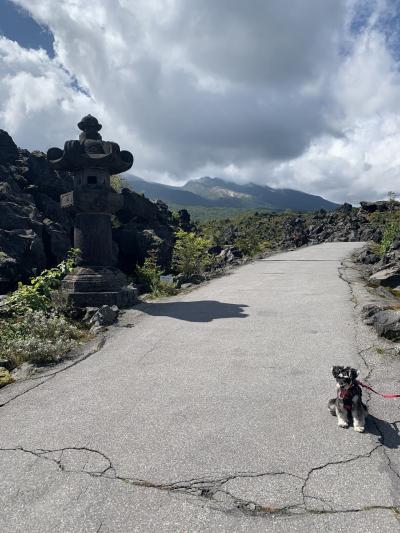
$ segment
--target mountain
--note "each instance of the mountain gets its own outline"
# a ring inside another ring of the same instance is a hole
[[[215,205],[213,201],[184,189],[183,187],[174,187],[155,182],[148,182],[134,175],[124,175],[122,179],[130,185],[136,193],[142,193],[150,199],[155,200],[159,199],[168,204],[177,204],[182,206],[201,206],[210,207]]]
[[[263,186],[252,183],[242,185],[216,178],[204,177],[197,180],[191,180],[184,185],[183,189],[192,192],[210,200],[213,200],[222,206],[258,208],[264,207],[273,210],[280,210],[291,209],[297,211],[313,211],[321,208],[330,209],[335,209],[338,205],[328,201],[321,197],[291,189],[277,189],[267,186]]]
[[[189,181],[181,187],[169,186],[154,182],[148,182],[136,176],[131,175],[125,178],[136,192],[142,192],[151,199],[159,199],[170,205],[181,207],[200,207],[254,209],[267,209],[273,211],[281,211],[287,209],[298,211],[313,211],[323,208],[329,210],[335,209],[339,205],[318,196],[291,189],[277,189],[252,183],[242,185],[217,178],[204,177],[199,179]]]

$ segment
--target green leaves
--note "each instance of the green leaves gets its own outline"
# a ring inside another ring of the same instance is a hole
[[[73,249],[68,252],[68,257],[56,267],[44,270],[40,275],[31,278],[28,284],[19,283],[16,291],[8,295],[2,308],[6,316],[0,319],[0,356],[10,361],[14,367],[26,361],[38,364],[47,364],[57,361],[81,340],[86,338],[87,334],[80,326],[75,324],[63,316],[58,314],[52,299],[52,292],[59,288],[63,277],[74,269],[78,249]]]
[[[142,267],[138,266],[136,268],[136,277],[145,290],[150,292],[153,297],[166,296],[172,296],[178,292],[174,284],[169,283],[160,280],[160,277],[163,273],[163,271],[157,263],[157,254],[155,250],[151,250],[146,258]]]
[[[383,257],[387,252],[394,239],[400,235],[400,220],[392,220],[386,224],[384,228],[383,235],[380,245],[380,256]]]
[[[111,187],[115,192],[120,193],[121,193],[122,189],[125,188],[131,189],[127,180],[123,178],[119,175],[111,175],[110,178],[110,183]]]
[[[13,315],[21,315],[29,311],[47,311],[52,308],[51,293],[55,290],[60,287],[61,281],[74,267],[79,250],[75,249],[71,249],[68,253],[67,259],[63,261],[56,267],[42,271],[40,275],[31,278],[30,283],[26,284],[19,282],[17,290],[7,296],[3,308],[9,313]]]
[[[211,245],[211,241],[192,232],[186,232],[180,229],[176,233],[176,241],[173,253],[173,265],[177,271],[183,274],[187,278],[193,275],[201,274],[210,263],[212,261],[208,251]]]
[[[268,241],[264,240],[262,235],[254,228],[246,226],[248,227],[242,227],[238,232],[237,238],[234,243],[237,248],[246,256],[252,257],[260,253],[264,252],[270,247],[270,243]]]
[[[136,275],[140,284],[143,285],[144,289],[148,291],[153,292],[157,287],[160,281],[160,277],[163,273],[163,270],[158,266],[157,261],[157,254],[155,250],[151,250],[145,260],[143,266],[136,266]]]

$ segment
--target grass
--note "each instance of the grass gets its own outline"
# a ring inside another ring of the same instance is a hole
[[[8,360],[13,368],[18,366],[25,362],[29,362],[38,365],[52,364],[62,359],[72,348],[89,339],[89,332],[80,325],[69,320],[65,317],[54,314],[48,314],[43,311],[28,311],[24,314],[0,319],[0,357]]]
[[[172,284],[167,282],[159,281],[159,282],[156,287],[153,288],[152,292],[150,292],[147,296],[148,299],[154,299],[171,296],[177,295],[180,291],[176,286]]]
[[[0,367],[0,388],[1,388],[13,382],[14,380],[10,373],[4,368],[2,367]]]

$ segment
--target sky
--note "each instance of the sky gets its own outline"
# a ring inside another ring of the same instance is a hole
[[[88,113],[96,116],[103,125],[103,139],[115,141],[135,155],[133,173],[145,179],[176,185],[200,176],[215,176],[240,183],[252,182],[277,187],[292,188],[323,196],[337,202],[383,199],[390,190],[400,193],[400,0],[134,0],[0,0],[0,127],[9,132],[20,147],[46,151],[51,146],[63,146],[65,140],[78,138],[77,122]]]

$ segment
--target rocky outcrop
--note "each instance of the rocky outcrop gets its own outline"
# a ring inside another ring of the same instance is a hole
[[[370,276],[369,280],[370,284],[378,286],[382,286],[387,287],[398,290],[400,287],[400,264],[396,264],[388,268],[384,268],[376,272]]]
[[[362,316],[365,323],[375,328],[376,332],[380,336],[396,342],[400,340],[400,310],[395,308],[395,304],[393,305],[386,303],[384,297],[379,304],[373,303],[365,305],[362,310]]]
[[[173,243],[172,215],[167,206],[162,202],[153,202],[142,196],[132,192],[127,189],[123,189],[122,194],[124,198],[124,209],[117,214],[117,226],[113,231],[113,238],[118,247],[118,266],[127,273],[132,272],[136,264],[143,264],[145,258],[150,250],[156,250],[158,263],[167,271],[171,262]]]
[[[93,328],[103,327],[111,325],[116,321],[118,317],[119,311],[118,306],[113,306],[104,305],[99,308],[86,308],[86,314],[82,320]]]
[[[400,236],[394,239],[382,256],[379,252],[379,247],[368,245],[364,248],[358,256],[356,260],[370,268],[365,271],[370,285],[385,287],[392,289],[400,290]]]
[[[383,212],[387,211],[400,209],[400,203],[395,201],[384,201],[368,202],[364,201],[360,202],[361,210],[366,213]]]
[[[354,208],[349,204],[345,204],[336,210],[327,212],[323,209],[311,215],[302,214],[287,218],[283,225],[284,229],[284,235],[282,241],[282,248],[297,247],[308,244],[319,244],[325,242],[341,242],[372,241],[379,242],[382,236],[381,231],[372,225],[368,217],[366,212],[358,208]]]
[[[18,155],[18,149],[16,145],[13,140],[6,131],[0,129],[0,164],[13,163],[17,159]]]
[[[396,237],[383,255],[380,247],[370,243],[365,246],[356,259],[360,266],[363,276],[369,287],[369,294],[377,300],[374,302],[363,306],[363,317],[366,323],[374,327],[377,333],[381,336],[393,341],[400,342],[400,305],[398,297],[400,293],[400,237]],[[384,211],[381,202],[377,202],[380,211]]]
[[[47,262],[43,236],[44,232],[43,216],[38,212],[33,195],[34,189],[29,179],[31,172],[29,164],[29,152],[18,150],[10,136],[0,129],[0,282],[0,291],[6,290],[17,280],[27,277],[36,269],[41,269],[45,267]]]
[[[54,171],[49,165],[45,154],[19,149],[7,132],[0,130],[0,294],[13,289],[18,281],[24,281],[34,274],[47,267],[52,267],[64,259],[73,242],[73,224],[71,215],[60,207],[59,195],[72,190],[73,177],[69,172]],[[142,262],[150,247],[156,249],[162,265],[167,269],[171,260],[173,235],[172,216],[165,204],[159,205],[125,188],[122,193],[124,198],[124,209],[115,217],[114,240],[114,248],[116,263],[126,274],[132,274],[136,263]]]

